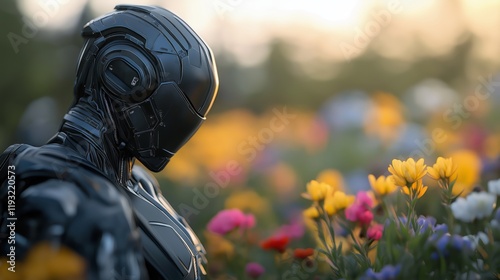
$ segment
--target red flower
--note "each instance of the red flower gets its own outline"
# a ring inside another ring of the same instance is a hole
[[[308,257],[313,255],[314,253],[314,249],[310,248],[304,248],[306,249],[298,248],[294,250],[294,257],[298,259],[304,259]]]
[[[282,235],[280,236],[273,236],[265,240],[261,243],[261,247],[266,250],[275,250],[281,253],[283,253],[286,249],[287,244],[288,246],[289,241],[289,237],[287,236]]]

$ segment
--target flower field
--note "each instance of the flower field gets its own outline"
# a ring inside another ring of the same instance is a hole
[[[176,211],[185,218],[205,247],[207,279],[223,280],[278,279],[500,279],[500,55],[500,0],[407,0],[341,1],[323,0],[305,1],[187,0],[183,1],[133,0],[137,5],[160,5],[176,13],[200,35],[212,49],[218,70],[219,88],[217,97],[199,130],[173,157],[164,170],[155,174],[164,196]],[[0,92],[5,99],[0,104],[0,144],[3,150],[16,142],[41,147],[56,133],[73,99],[76,63],[82,44],[81,29],[89,20],[112,10],[120,1],[80,0],[76,1],[38,0],[5,1],[0,19],[2,64],[0,68]],[[0,268],[0,279],[24,280],[85,279],[86,263],[79,255],[65,247],[55,251],[47,242],[41,242],[18,261],[15,274]]]
[[[499,170],[498,129],[489,123],[496,114],[493,103],[483,104],[456,128],[440,119],[443,108],[421,119],[409,114],[405,102],[390,93],[376,93],[362,98],[369,109],[353,117],[347,109],[339,112],[334,108],[354,106],[352,100],[346,101],[339,98],[314,113],[286,108],[289,118],[281,130],[273,130],[271,124],[276,115],[272,110],[258,115],[241,110],[228,112],[215,116],[213,122],[206,125],[164,173],[166,183],[174,185],[179,198],[178,211],[187,217],[197,232],[202,232],[208,255],[208,271],[213,279],[424,279],[429,277],[447,279],[496,279],[500,265],[500,211],[497,207],[497,199],[500,192]],[[210,150],[205,145],[208,141],[221,144]],[[195,192],[189,185],[198,185]],[[163,191],[168,195],[170,188]]]

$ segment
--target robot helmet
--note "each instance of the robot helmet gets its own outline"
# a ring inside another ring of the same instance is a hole
[[[163,169],[173,155],[190,139],[204,120],[212,105],[218,91],[218,77],[215,63],[211,50],[193,30],[178,17],[169,11],[159,7],[127,5],[117,5],[115,11],[87,23],[83,28],[82,35],[86,41],[79,58],[74,91],[76,103],[81,97],[90,95],[94,99],[104,98],[105,108],[99,108],[110,114],[115,125],[119,142],[125,143],[126,149],[145,166],[152,171],[157,172]]]

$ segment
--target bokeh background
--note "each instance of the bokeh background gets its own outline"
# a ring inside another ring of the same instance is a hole
[[[213,215],[224,208],[239,208],[256,216],[255,241],[271,235],[285,225],[301,225],[301,212],[307,203],[300,195],[309,180],[317,178],[343,185],[347,192],[369,189],[367,174],[382,175],[393,158],[422,157],[430,164],[439,156],[454,156],[461,164],[460,188],[467,192],[489,179],[499,177],[500,133],[500,1],[496,0],[310,0],[218,0],[156,1],[138,0],[133,3],[159,5],[174,11],[197,31],[213,49],[219,70],[220,86],[219,95],[204,125],[194,137],[157,176],[165,195],[174,207],[186,217],[208,247],[211,256],[229,256],[231,249],[206,234],[205,226]],[[110,10],[123,1],[81,0],[4,0],[0,6],[0,150],[19,142],[41,145],[55,133],[72,99],[72,88],[78,53],[83,41],[79,35],[83,23]],[[210,268],[216,274],[228,269],[222,260]],[[306,235],[298,241],[299,246],[313,245]],[[265,257],[265,253],[254,251],[255,256]],[[423,202],[422,211],[430,211]]]

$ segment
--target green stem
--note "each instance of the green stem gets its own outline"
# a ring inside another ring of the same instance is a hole
[[[410,227],[412,216],[413,211],[412,210],[413,201],[412,197],[412,193],[410,190],[410,195],[408,196],[407,207],[407,219],[406,224],[407,228],[411,228]]]
[[[390,210],[385,200],[385,198],[383,195],[380,199],[384,213],[384,221],[389,218],[390,218]]]
[[[349,229],[349,233],[351,238],[352,238],[354,243],[355,243],[358,253],[363,256],[367,265],[370,265],[371,263],[369,259],[368,254],[365,247],[365,244],[361,245],[358,240],[355,236],[352,230]]]
[[[327,214],[325,210],[318,204],[314,204],[320,214],[320,218],[317,221],[318,236],[322,243],[327,253],[326,256],[332,262],[331,268],[334,274],[340,273],[338,266],[338,258],[336,245],[334,235],[332,235],[329,224],[330,219],[329,219]],[[328,227],[329,236],[333,242],[333,249],[329,246],[327,238],[324,231],[324,226]]]
[[[327,242],[326,243],[326,238],[324,234],[323,229],[322,220],[317,220],[317,227],[319,238],[322,243],[322,244],[327,252],[330,252],[331,249],[330,248]]]

